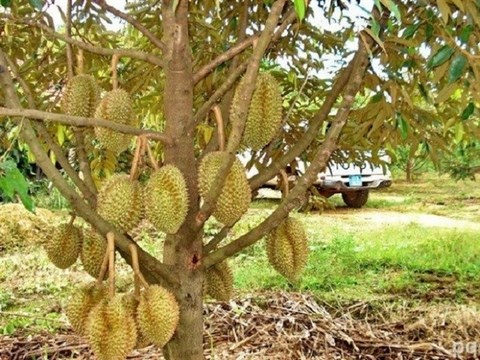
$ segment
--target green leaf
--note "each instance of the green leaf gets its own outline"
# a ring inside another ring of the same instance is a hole
[[[473,102],[470,102],[463,111],[461,115],[461,119],[463,120],[467,120],[473,113],[475,109],[475,104],[474,106]]]
[[[401,22],[401,14],[398,6],[394,1],[390,0],[382,0],[382,2],[386,7],[394,16],[397,20],[399,22]]]
[[[428,63],[427,66],[428,69],[432,69],[436,67],[441,65],[450,59],[454,52],[454,49],[452,48],[448,45],[445,45],[439,49],[431,58]]]
[[[471,34],[474,29],[473,25],[469,24],[467,26],[463,27],[459,36],[460,41],[463,43],[467,43],[469,39]]]
[[[373,18],[371,20],[371,29],[373,33],[377,36],[379,36],[379,35],[381,28],[379,23]]]
[[[300,22],[305,18],[306,8],[305,4],[305,0],[294,0],[294,3],[295,11],[298,17]]]
[[[459,79],[462,75],[464,71],[465,66],[468,62],[466,57],[462,54],[457,54],[453,59],[450,64],[450,66],[448,76],[448,83],[452,83]]]
[[[11,0],[0,0],[0,4],[4,7],[10,7],[12,2]]]
[[[397,123],[400,130],[401,136],[403,140],[406,140],[408,136],[408,124],[401,114],[397,114]]]
[[[28,193],[29,184],[28,183],[13,161],[9,160],[0,164],[0,193],[8,198],[13,199],[15,195],[18,195],[26,209],[32,212],[35,211],[33,202],[31,198]]]
[[[420,23],[416,24],[413,24],[408,26],[404,31],[402,36],[404,39],[408,39],[414,36],[414,35],[420,26]]]
[[[430,23],[427,23],[425,30],[425,33],[426,41],[430,41],[431,37],[433,36],[434,28]]]
[[[29,0],[29,2],[32,6],[38,10],[40,10],[42,9],[44,5],[44,1],[42,0]]]

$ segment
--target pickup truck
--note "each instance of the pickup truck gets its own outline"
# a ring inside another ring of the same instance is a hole
[[[351,162],[343,162],[341,163],[330,161],[326,169],[317,175],[317,178],[313,185],[319,194],[328,198],[333,195],[339,193],[347,206],[353,208],[361,208],[367,203],[370,190],[388,187],[392,185],[392,177],[387,165],[389,159],[386,157],[382,157],[384,165],[375,165],[366,160],[361,165]],[[289,167],[287,170],[290,182],[294,183],[297,176],[304,173],[308,164],[298,159],[297,158],[294,172]],[[279,182],[279,178],[277,177],[272,179],[263,185],[264,188],[277,189]],[[240,154],[240,161],[246,166],[250,159],[249,154]],[[258,173],[258,170],[252,165],[248,170],[247,176],[250,178]]]

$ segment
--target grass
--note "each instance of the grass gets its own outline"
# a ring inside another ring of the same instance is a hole
[[[336,207],[323,213],[296,214],[304,223],[310,239],[310,257],[307,269],[299,283],[291,284],[282,277],[268,264],[262,240],[230,260],[235,273],[236,295],[269,290],[309,291],[326,304],[339,309],[361,302],[368,302],[370,306],[390,304],[411,304],[415,306],[426,303],[477,304],[480,300],[480,247],[478,240],[480,221],[480,191],[477,183],[454,181],[430,174],[411,184],[398,179],[391,188],[372,193],[365,209],[346,209],[339,198],[333,197],[330,201]],[[50,264],[44,252],[37,243],[33,242],[24,247],[0,248],[0,336],[18,331],[61,331],[67,324],[61,309],[72,290],[79,284],[91,281],[78,264],[64,272]],[[272,212],[280,200],[264,199],[253,203],[246,217],[232,229],[231,239],[253,228]],[[146,229],[136,235],[143,249],[160,258],[162,237],[154,239]],[[119,266],[119,286],[124,290],[130,286],[131,274],[126,266]],[[205,230],[205,236],[214,236],[222,226],[214,220],[208,220]],[[419,213],[441,215],[434,224],[427,224],[419,217]],[[459,220],[460,227],[447,227],[447,220]],[[52,207],[57,207],[60,202],[54,199]]]
[[[475,231],[470,232],[429,228],[424,228],[416,224],[404,226],[392,226],[386,229],[378,229],[368,233],[364,232],[353,233],[349,231],[336,228],[334,238],[329,240],[319,239],[311,242],[309,263],[300,284],[290,284],[273,270],[269,265],[263,248],[257,246],[255,250],[234,259],[235,279],[237,287],[246,291],[268,289],[295,289],[312,291],[319,297],[327,301],[339,301],[352,302],[393,295],[420,296],[435,288],[438,282],[451,282],[459,294],[472,291],[471,284],[480,276],[480,249]]]

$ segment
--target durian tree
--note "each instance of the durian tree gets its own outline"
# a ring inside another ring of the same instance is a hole
[[[86,271],[98,280],[79,291],[66,310],[73,328],[88,339],[99,359],[123,359],[133,347],[153,343],[162,347],[166,359],[203,359],[203,296],[207,294],[225,302],[232,294],[233,276],[226,260],[264,238],[270,264],[294,284],[299,278],[308,258],[308,242],[301,221],[290,214],[303,202],[304,194],[331,158],[370,149],[374,161],[383,147],[393,156],[397,144],[408,143],[416,148],[421,143],[435,161],[450,141],[465,145],[479,135],[478,104],[480,100],[479,48],[480,8],[475,0],[401,1],[375,0],[363,8],[355,1],[310,2],[301,0],[244,1],[130,0],[124,7],[102,0],[69,0],[61,10],[62,24],[56,24],[48,11],[56,6],[53,1],[2,0],[0,16],[0,109],[2,128],[19,135],[15,140],[70,203],[74,214],[88,223],[81,229],[75,219],[53,231],[47,253],[57,267],[68,267],[79,254]],[[284,196],[279,204],[260,224],[235,239],[230,229],[241,220],[262,184],[278,176]],[[162,259],[155,258],[134,241],[130,231],[144,218],[165,234]],[[115,252],[132,266],[135,276],[135,293],[115,296]],[[310,166],[289,185],[288,172],[300,157]],[[260,172],[249,179],[237,155],[248,151],[251,157],[247,167],[255,166]],[[204,225],[212,216],[224,225],[213,237],[204,235]],[[106,24],[112,21],[123,24],[120,31],[109,30]],[[59,251],[74,255],[58,258]],[[356,8],[362,16],[352,16]]]

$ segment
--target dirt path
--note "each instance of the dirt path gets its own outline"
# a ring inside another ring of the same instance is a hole
[[[375,225],[379,227],[392,224],[398,225],[416,223],[420,225],[429,227],[467,229],[480,231],[480,223],[467,220],[457,219],[445,216],[431,214],[408,212],[402,212],[383,210],[376,210],[362,209],[358,210],[346,209],[339,209],[332,211],[326,212],[321,216],[336,221],[352,221],[365,224],[370,227]]]

